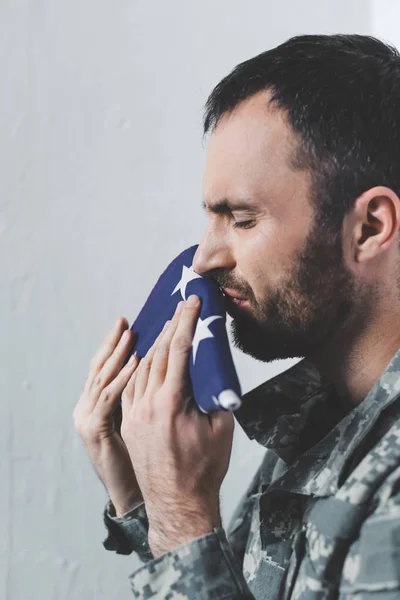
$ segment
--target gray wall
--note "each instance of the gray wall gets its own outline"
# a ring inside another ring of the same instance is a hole
[[[234,65],[294,35],[304,33],[371,32],[369,4],[363,0],[239,1],[230,0],[193,2],[106,1],[2,0],[0,4],[0,152],[1,158],[0,199],[1,430],[0,449],[2,492],[0,496],[0,597],[9,600],[98,600],[131,598],[127,575],[139,565],[134,557],[119,557],[102,549],[104,534],[101,516],[106,494],[90,465],[72,424],[72,411],[82,389],[92,355],[118,316],[125,315],[131,324],[159,274],[179,251],[199,241],[206,222],[201,210],[201,181],[205,155],[201,129],[202,107],[210,90]],[[264,453],[237,428],[231,466],[223,487],[222,506],[226,521]],[[266,366],[234,351],[234,358],[245,392],[289,366],[289,362]]]

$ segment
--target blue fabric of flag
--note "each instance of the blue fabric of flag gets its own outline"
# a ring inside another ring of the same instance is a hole
[[[131,327],[136,336],[134,352],[142,359],[154,343],[163,328],[166,321],[172,319],[179,301],[187,299],[190,295],[195,294],[201,299],[201,309],[193,339],[190,361],[190,377],[195,402],[203,413],[210,413],[217,410],[236,410],[241,404],[241,387],[233,361],[226,329],[226,313],[224,296],[216,283],[206,276],[202,276],[194,271],[192,264],[198,245],[194,245],[180,253],[169,265],[161,275]]]

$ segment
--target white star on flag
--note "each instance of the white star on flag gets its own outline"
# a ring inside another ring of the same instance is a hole
[[[192,344],[193,352],[193,365],[195,362],[196,356],[199,344],[203,340],[209,338],[213,338],[214,336],[208,327],[214,320],[223,318],[217,314],[216,316],[210,316],[203,320],[199,316],[198,320],[193,340]]]
[[[172,296],[176,291],[180,290],[183,298],[186,302],[186,287],[189,282],[197,278],[201,278],[201,276],[193,270],[193,265],[189,268],[183,265],[181,278],[171,295]]]

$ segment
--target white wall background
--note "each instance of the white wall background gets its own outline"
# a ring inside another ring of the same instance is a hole
[[[386,42],[390,43],[395,46],[400,50],[400,30],[399,26],[400,20],[400,3],[396,0],[370,0],[371,33]]]
[[[142,0],[96,1],[4,0],[0,1],[0,320],[1,397],[0,475],[0,597],[9,600],[98,600],[131,598],[127,575],[139,565],[134,557],[120,557],[103,549],[104,532],[101,516],[106,496],[90,465],[72,424],[72,411],[82,389],[90,359],[118,316],[125,315],[131,324],[161,271],[181,250],[199,241],[206,220],[201,211],[201,181],[205,155],[201,131],[202,107],[213,86],[238,63],[299,33],[371,32],[376,18],[380,35],[399,42],[393,13],[386,21],[381,11],[384,4],[399,16],[396,2],[367,2],[360,0],[247,1],[221,0],[153,2]],[[264,453],[237,428],[231,466],[223,488],[223,512],[226,522]],[[244,393],[290,364],[267,366],[233,351]]]

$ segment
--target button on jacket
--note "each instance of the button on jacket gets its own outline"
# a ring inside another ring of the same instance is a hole
[[[352,408],[343,408],[332,382],[325,381],[307,360],[302,360],[290,369],[243,395],[243,406],[234,414],[249,437],[268,449],[246,493],[240,502],[227,530],[219,527],[156,558],[152,556],[147,540],[148,523],[144,503],[118,518],[110,501],[105,508],[103,517],[108,533],[103,547],[121,554],[137,553],[143,564],[129,577],[134,598],[142,599],[193,600],[233,600],[246,599],[267,600],[400,600],[400,353],[400,349],[362,402]]]

